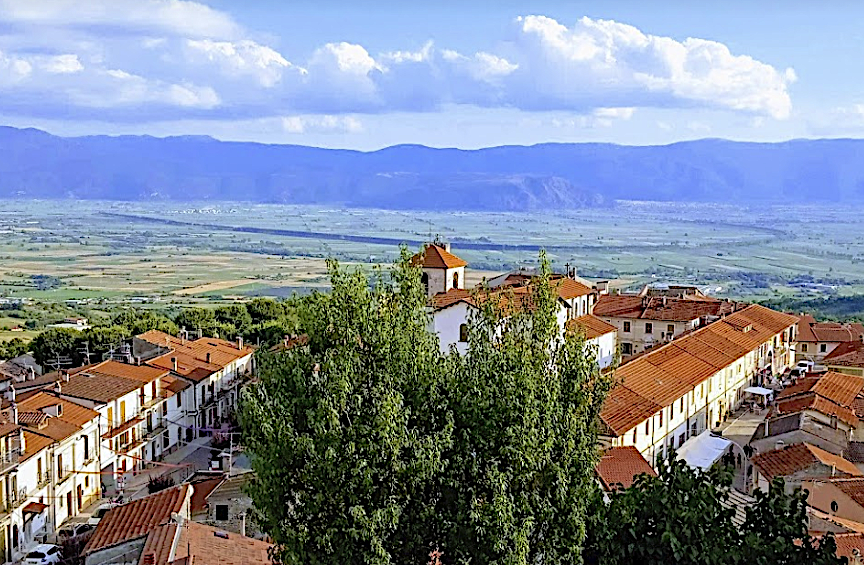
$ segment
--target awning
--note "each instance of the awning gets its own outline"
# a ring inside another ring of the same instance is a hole
[[[41,514],[47,507],[48,505],[37,502],[31,502],[22,508],[22,512],[24,513]]]
[[[749,387],[745,389],[744,388],[744,392],[760,396],[767,396],[775,393],[775,391],[771,389],[766,388],[757,386]]]
[[[707,430],[699,435],[691,438],[684,443],[677,451],[678,457],[683,460],[691,467],[706,470],[715,464],[723,456],[727,449],[732,443],[730,440],[717,436],[713,435]]]

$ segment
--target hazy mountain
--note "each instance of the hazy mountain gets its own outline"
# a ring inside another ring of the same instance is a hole
[[[343,204],[358,207],[482,210],[560,209],[602,205],[616,199],[787,203],[864,201],[864,140],[798,140],[781,143],[747,143],[705,139],[662,146],[621,146],[609,144],[547,144],[532,146],[507,146],[476,150],[438,149],[412,145],[396,146],[373,152],[323,149],[299,146],[217,141],[207,137],[99,136],[64,138],[33,129],[0,128],[0,197],[61,198],[142,200],[241,200],[266,202]]]

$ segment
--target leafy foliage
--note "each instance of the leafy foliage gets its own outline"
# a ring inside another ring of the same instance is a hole
[[[137,335],[152,330],[156,330],[173,335],[177,335],[179,330],[176,324],[166,316],[148,310],[126,309],[114,316],[111,321],[111,325],[116,326],[121,326],[127,329],[130,335]]]
[[[7,360],[27,353],[31,347],[29,343],[20,338],[14,338],[4,342],[0,342],[0,360]]]
[[[428,331],[426,299],[418,268],[412,267],[406,250],[389,275],[390,285],[380,271],[372,286],[360,272],[347,273],[331,262],[331,294],[315,294],[298,302],[297,315],[310,343],[281,353],[260,355],[259,383],[245,390],[240,411],[243,439],[258,477],[251,490],[262,526],[276,540],[278,560],[286,564],[424,563],[431,549],[441,548],[446,563],[572,563],[578,561],[585,533],[586,499],[593,490],[592,468],[596,459],[594,422],[608,385],[576,336],[560,339],[554,315],[556,295],[542,283],[522,313],[491,302],[470,321],[469,354],[442,353],[435,336]]]
[[[166,475],[154,476],[149,479],[147,486],[148,494],[152,494],[169,488],[175,485],[175,482],[173,478],[170,474],[164,474]]]
[[[104,354],[130,336],[129,330],[122,326],[108,326],[106,327],[94,327],[81,331],[69,328],[50,328],[40,333],[31,343],[32,351],[37,362],[42,365],[48,365],[58,357],[69,358],[74,366],[82,365],[88,362],[84,351],[90,351],[90,362],[101,360]]]
[[[200,329],[204,335],[213,337],[216,331],[216,320],[214,310],[205,308],[185,308],[179,312],[174,321],[178,328],[184,328],[188,331],[194,333]]]
[[[768,493],[758,492],[756,503],[747,510],[745,523],[737,528],[732,519],[735,511],[723,504],[728,498],[731,475],[727,469],[715,467],[706,472],[695,471],[673,454],[670,459],[662,461],[658,477],[640,476],[630,489],[613,493],[608,504],[604,504],[598,493],[594,496],[588,541],[584,555],[586,564],[621,565],[636,563],[648,565],[672,563],[710,565],[781,565],[840,565],[843,561],[835,556],[836,546],[830,535],[818,543],[807,534],[806,495],[799,490],[790,495],[785,493],[782,478],[773,482]]]

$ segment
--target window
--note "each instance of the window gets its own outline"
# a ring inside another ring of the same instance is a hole
[[[89,476],[85,476],[84,480],[84,484],[85,488],[89,488]]]
[[[663,413],[662,410],[659,414],[659,420],[658,427],[662,427],[663,425]]]
[[[820,344],[820,353],[825,353],[827,350],[827,344]]]
[[[464,343],[468,341],[468,328],[467,324],[462,323],[459,327],[459,342],[460,342]]]
[[[453,288],[459,288],[459,275],[458,271],[454,271],[452,278],[452,284]]]
[[[634,444],[637,442],[637,431],[638,431],[635,427],[633,430],[633,438],[632,440]]]
[[[837,512],[839,508],[839,506],[837,502],[836,501],[832,501],[830,506],[832,512]]]
[[[674,334],[675,330],[675,328],[674,324],[668,324],[667,327],[667,333],[670,334]]]
[[[126,421],[125,415],[126,413],[126,402],[121,400],[120,405],[120,415],[119,413],[121,423]]]
[[[107,417],[108,425],[109,429],[113,427],[113,421],[114,423],[113,416],[113,407],[108,407],[107,412]]]
[[[683,396],[680,400],[680,402],[679,411],[683,413],[684,411],[684,398]]]
[[[699,392],[699,396],[701,399],[704,395],[704,383],[701,385],[700,386]]]
[[[422,283],[427,294],[429,293],[429,278],[428,274],[424,272],[421,277],[421,283]]]
[[[645,326],[645,333],[648,334],[652,334],[653,332],[653,324],[651,323],[646,323]]]
[[[712,391],[712,387],[713,377],[710,377],[708,380],[708,392],[711,393]]]
[[[85,435],[83,436],[84,448],[84,460],[87,461],[90,459],[89,452],[89,435]]]
[[[179,391],[175,397],[176,399],[176,405],[179,409],[182,405],[182,391]]]
[[[625,321],[623,324],[623,331],[627,333],[631,332],[631,324],[629,321]]]
[[[62,479],[63,473],[62,454],[59,454],[57,458],[57,476],[58,480]]]
[[[622,350],[622,354],[624,355],[628,355],[632,354],[632,344],[628,343],[623,343],[621,344]]]
[[[215,505],[215,519],[218,521],[223,521],[228,520],[229,513],[229,509],[228,505]]]
[[[670,420],[674,418],[674,403],[673,401],[670,405],[669,410],[670,408]]]
[[[647,436],[650,432],[650,420],[649,420],[645,422],[645,432]]]
[[[808,346],[806,343],[802,343],[801,346],[801,351],[803,352],[807,352],[808,350]]]

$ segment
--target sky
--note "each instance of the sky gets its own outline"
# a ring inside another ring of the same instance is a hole
[[[398,143],[467,148],[552,142],[606,142],[634,145],[652,145],[709,137],[768,142],[797,138],[864,137],[864,3],[828,0],[818,3],[789,0],[703,2],[681,1],[585,1],[439,0],[433,2],[352,0],[0,0],[0,125],[34,127],[65,136],[98,134],[209,135],[219,139],[373,150]]]

